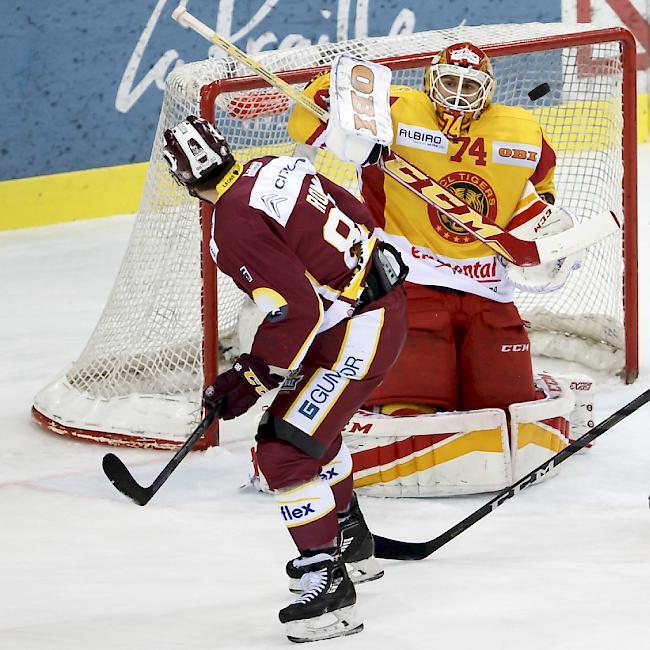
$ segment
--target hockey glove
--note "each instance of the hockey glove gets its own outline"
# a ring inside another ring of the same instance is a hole
[[[235,418],[249,410],[263,394],[279,386],[282,377],[271,372],[269,366],[260,358],[247,354],[242,354],[236,359],[232,368],[218,376],[215,382],[207,387],[204,392],[204,403],[209,408],[214,408],[219,401],[223,398],[221,409],[221,419],[228,420]]]
[[[192,196],[197,196],[196,191],[206,185],[215,185],[235,163],[234,157],[226,140],[214,126],[204,119],[191,115],[171,129],[167,129],[164,133],[163,157],[173,178],[181,185],[185,187]]]

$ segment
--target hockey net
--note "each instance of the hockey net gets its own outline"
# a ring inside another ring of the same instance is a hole
[[[202,388],[216,375],[218,355],[235,353],[245,298],[228,278],[218,274],[218,289],[206,246],[209,211],[198,218],[198,203],[171,181],[161,158],[162,132],[192,113],[214,120],[242,161],[262,155],[308,155],[321,173],[358,194],[355,170],[327,153],[290,141],[286,122],[293,102],[230,59],[210,59],[179,67],[169,75],[142,199],[127,252],[100,320],[78,360],[35,397],[33,413],[38,422],[55,432],[117,444],[166,448],[180,444],[200,421]],[[486,49],[492,59],[497,80],[494,102],[527,107],[538,116],[557,153],[556,185],[559,203],[575,212],[582,221],[603,210],[613,210],[624,222],[624,232],[590,248],[579,273],[574,273],[561,291],[546,295],[518,294],[516,301],[524,318],[530,321],[533,352],[580,362],[633,380],[637,369],[636,292],[635,119],[634,40],[625,29],[594,30],[590,25],[531,24],[466,27],[394,37],[373,38],[266,53],[257,60],[299,88],[341,51],[383,62],[394,69],[394,83],[422,87],[424,69],[433,54],[454,41],[469,40]],[[529,100],[528,92],[546,81],[551,91],[536,101]],[[216,433],[205,438],[206,446],[217,441]]]

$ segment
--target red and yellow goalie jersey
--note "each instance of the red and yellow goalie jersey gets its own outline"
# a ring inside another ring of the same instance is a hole
[[[394,136],[393,151],[454,192],[475,209],[506,228],[515,214],[522,213],[528,203],[535,199],[530,182],[538,194],[554,193],[555,153],[545,138],[538,120],[525,109],[496,104],[490,105],[478,119],[470,121],[468,129],[456,140],[450,141],[440,132],[433,103],[425,92],[402,86],[392,86],[390,96]],[[379,236],[397,247],[410,269],[408,279],[415,283],[453,288],[503,302],[510,302],[513,297],[513,288],[505,273],[505,268],[491,249],[471,236],[443,215],[372,165],[361,169],[361,193],[381,231]],[[297,106],[289,118],[289,134],[298,141],[318,146],[322,145],[325,125],[301,106]],[[305,90],[306,95],[322,105],[329,90],[329,73],[315,78]]]

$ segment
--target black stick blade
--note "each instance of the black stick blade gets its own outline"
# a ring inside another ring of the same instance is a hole
[[[139,505],[143,506],[146,505],[153,495],[148,488],[144,488],[138,484],[122,461],[114,453],[108,453],[103,458],[102,465],[105,474],[116,489]]]
[[[404,542],[387,538],[377,535],[373,535],[375,545],[374,554],[376,558],[387,559],[412,561],[424,559],[430,555],[435,549],[430,548],[431,543],[423,542]]]

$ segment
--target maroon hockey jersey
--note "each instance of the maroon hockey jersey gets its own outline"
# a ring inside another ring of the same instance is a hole
[[[211,253],[220,270],[230,276],[239,288],[251,297],[266,316],[254,339],[252,353],[273,366],[288,369],[297,367],[317,334],[350,316],[362,291],[375,239],[372,235],[374,224],[364,205],[348,192],[317,173],[308,158],[264,157],[247,162],[239,176],[218,199],[213,211]]]

